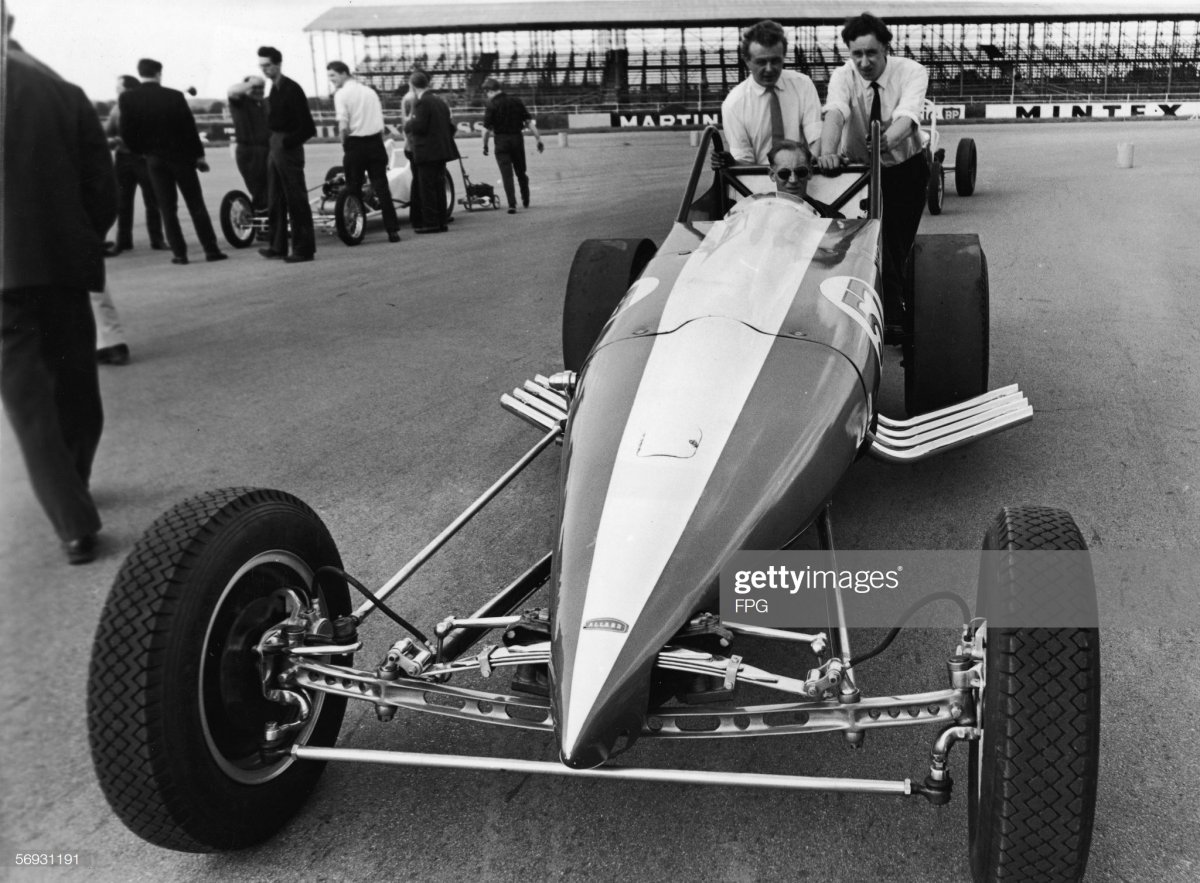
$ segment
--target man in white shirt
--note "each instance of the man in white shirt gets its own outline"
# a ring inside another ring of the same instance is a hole
[[[920,142],[919,124],[929,76],[923,66],[908,58],[890,55],[891,32],[879,18],[867,13],[847,19],[841,35],[851,58],[831,75],[817,163],[824,170],[835,171],[843,162],[838,148],[844,144],[846,155],[856,162],[868,161],[868,137],[872,118],[881,122],[881,186],[885,259],[885,314],[890,325],[900,324],[901,273],[913,244],[924,206],[930,170]]]
[[[722,124],[728,156],[715,159],[716,163],[764,164],[773,146],[784,140],[808,144],[815,152],[821,134],[821,112],[819,95],[811,79],[801,73],[783,69],[788,42],[783,27],[776,22],[766,19],[742,31],[741,50],[751,76],[732,89],[722,105]]]
[[[361,197],[364,173],[368,177],[380,206],[389,242],[400,242],[398,219],[387,179],[388,158],[383,139],[384,123],[381,103],[377,94],[352,76],[347,65],[339,60],[327,63],[328,79],[335,89],[334,102],[344,153],[343,163],[347,190]]]

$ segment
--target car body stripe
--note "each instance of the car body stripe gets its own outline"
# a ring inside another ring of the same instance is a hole
[[[827,222],[790,223],[772,211],[758,210],[713,227],[703,245],[689,259],[671,290],[660,327],[670,332],[657,334],[618,448],[598,530],[582,620],[616,617],[632,626],[636,622],[686,526],[748,398],[794,300],[812,258],[827,231]],[[626,635],[592,630],[581,632],[562,737],[564,749],[573,745],[624,644]],[[678,448],[695,447],[691,457],[642,456],[639,452],[651,432],[660,438],[676,433]],[[786,236],[794,260],[781,266],[779,236]],[[716,281],[714,267],[737,267],[732,289],[728,273]],[[716,299],[722,289],[733,304]]]

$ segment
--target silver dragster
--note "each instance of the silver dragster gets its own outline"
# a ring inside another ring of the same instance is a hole
[[[905,278],[902,315],[883,315],[878,161],[814,183],[806,199],[765,191],[767,169],[749,165],[710,171],[720,133],[704,132],[679,213],[660,248],[648,240],[610,239],[584,242],[571,267],[563,320],[564,370],[529,381],[501,398],[504,406],[543,432],[529,452],[385,584],[369,589],[348,573],[326,528],[308,506],[282,491],[233,487],[188,499],[157,519],[116,577],[97,634],[88,683],[90,740],[100,784],[114,810],[133,831],[157,845],[191,851],[235,849],[269,838],[296,811],[328,761],[512,771],[580,777],[918,796],[938,805],[952,798],[948,759],[956,743],[968,743],[969,854],[976,879],[1077,880],[1086,866],[1096,794],[1099,712],[1099,632],[1088,623],[1047,626],[1002,623],[1000,612],[1058,597],[1065,581],[1094,609],[1095,595],[1081,533],[1065,511],[1029,506],[1003,508],[986,532],[979,584],[975,610],[955,595],[963,623],[936,684],[916,695],[871,696],[860,667],[887,647],[907,613],[879,647],[855,655],[839,589],[828,590],[831,626],[805,631],[738,624],[720,616],[719,574],[738,550],[784,550],[810,528],[823,554],[835,562],[830,500],[856,458],[912,463],[1032,420],[1033,410],[1017,386],[988,390],[988,269],[977,236],[919,235]],[[386,601],[525,466],[558,443],[562,450],[555,547],[470,617],[445,616],[426,633],[391,609]],[[859,744],[870,729],[925,726],[930,736],[921,776],[885,780],[652,769],[636,765],[638,740],[779,736],[834,731]],[[335,747],[347,701],[368,702],[386,722],[401,709],[543,732],[557,746],[557,762]],[[884,346],[903,347],[906,417],[885,416],[878,406]],[[788,674],[758,668],[741,654],[769,641],[790,646],[802,664]],[[361,659],[365,621],[381,611],[398,631],[385,655]],[[1021,552],[1063,552],[1049,568]],[[765,689],[775,694],[771,704],[746,704]],[[350,588],[365,596],[353,609]]]

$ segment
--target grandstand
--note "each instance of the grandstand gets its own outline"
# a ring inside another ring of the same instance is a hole
[[[739,28],[760,18],[774,18],[789,32],[789,66],[811,76],[823,96],[831,72],[844,61],[838,34],[842,20],[867,8],[887,21],[894,34],[893,52],[919,60],[930,71],[930,96],[941,102],[970,103],[1019,100],[1200,97],[1200,4],[1189,2],[1015,2],[894,0],[869,4],[820,0],[745,4],[730,0],[599,0],[562,2],[427,4],[333,8],[308,25],[315,65],[338,57],[355,65],[361,78],[395,100],[405,91],[407,74],[416,67],[430,72],[434,87],[461,108],[482,106],[482,80],[493,75],[539,109],[589,108],[599,110],[678,107],[713,107],[746,74],[739,52]]]

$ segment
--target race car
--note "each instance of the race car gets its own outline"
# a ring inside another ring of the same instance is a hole
[[[866,691],[865,663],[879,657],[916,608],[947,596],[935,591],[898,616],[888,637],[871,651],[853,653],[843,587],[825,587],[829,623],[814,631],[749,624],[725,614],[721,571],[742,550],[786,550],[800,535],[816,535],[820,553],[836,562],[830,501],[854,461],[867,455],[893,464],[919,461],[1032,420],[1032,408],[1016,386],[987,390],[987,267],[977,236],[920,236],[907,279],[913,320],[904,340],[907,418],[880,413],[879,392],[884,356],[878,155],[838,180],[841,193],[806,198],[756,190],[768,170],[748,165],[709,171],[719,132],[705,130],[678,215],[661,247],[642,239],[589,240],[575,254],[563,308],[563,368],[500,397],[504,407],[540,430],[538,442],[415,557],[374,590],[352,576],[322,520],[304,502],[281,490],[228,487],[184,501],[159,518],[136,545],[115,579],[97,631],[87,685],[90,744],[101,789],[123,823],[152,844],[185,851],[231,850],[276,834],[312,790],[326,762],[352,762],[640,781],[912,796],[940,805],[952,799],[949,753],[958,742],[968,743],[969,860],[976,879],[1078,879],[1086,867],[1096,800],[1100,716],[1098,629],[1086,618],[1013,620],[1013,611],[1072,603],[1094,612],[1095,591],[1082,535],[1068,512],[1039,506],[1004,507],[985,532],[976,606],[953,594],[961,615],[937,687],[913,694],[872,696]],[[469,617],[446,615],[427,633],[387,605],[390,597],[531,462],[558,443],[562,451],[554,547]],[[633,762],[639,741],[841,733],[857,745],[870,730],[922,726],[930,731],[924,778],[871,779],[643,767]],[[369,703],[384,723],[403,710],[540,733],[556,747],[556,761],[335,747],[347,701]],[[793,676],[753,665],[745,655],[766,643],[790,648],[803,667]],[[379,658],[360,659],[365,622],[378,613],[390,618],[396,638]],[[842,217],[865,198],[866,218]]]
[[[346,190],[345,172],[343,166],[333,166],[328,169],[321,185],[310,190],[314,227],[335,234],[347,245],[353,246],[362,242],[365,237],[367,222],[380,216],[379,198],[369,181],[363,183],[361,197]],[[223,195],[218,212],[222,233],[234,248],[246,248],[267,232],[269,219],[265,212],[255,212],[249,194],[235,189]],[[389,158],[387,177],[391,198],[397,211],[407,209],[411,206],[412,172],[411,166],[394,139],[386,139],[385,145]],[[447,218],[453,214],[455,202],[455,186],[452,178],[447,172],[445,179]]]

